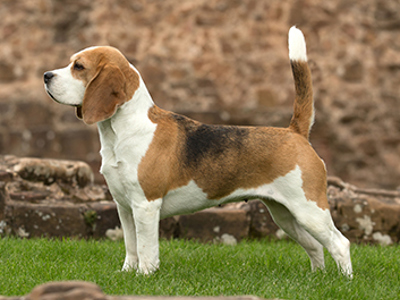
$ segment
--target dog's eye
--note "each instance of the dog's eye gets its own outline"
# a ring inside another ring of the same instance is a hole
[[[75,68],[73,69],[79,71],[84,69],[84,66],[81,64],[77,62],[76,61],[73,68]]]

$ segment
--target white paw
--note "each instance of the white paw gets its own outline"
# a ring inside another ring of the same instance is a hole
[[[124,263],[124,264],[121,271],[124,272],[128,272],[132,271],[137,270],[137,263],[129,262],[127,262],[127,259]]]
[[[141,263],[140,262],[139,267],[137,270],[137,274],[147,275],[151,275],[152,274],[159,269],[159,261],[155,263]]]

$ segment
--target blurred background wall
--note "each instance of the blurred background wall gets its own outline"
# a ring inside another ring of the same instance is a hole
[[[42,80],[43,72],[67,65],[72,54],[88,46],[97,45],[111,45],[119,48],[140,71],[156,103],[163,108],[181,113],[208,123],[287,126],[291,116],[294,97],[294,86],[288,59],[287,34],[289,27],[296,24],[305,34],[308,48],[309,62],[313,76],[317,115],[310,141],[328,165],[328,173],[360,186],[369,187],[399,188],[400,182],[400,2],[396,0],[367,0],[359,1],[337,0],[244,0],[154,0],[150,1],[126,0],[0,0],[0,154],[85,160],[97,171],[100,165],[99,144],[96,126],[87,126],[75,118],[73,108],[56,104],[44,93]]]

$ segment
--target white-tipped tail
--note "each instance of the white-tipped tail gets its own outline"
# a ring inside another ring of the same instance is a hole
[[[290,60],[297,61],[307,61],[306,45],[304,36],[301,30],[298,29],[294,26],[290,28],[288,42],[289,40],[289,56]]]
[[[313,90],[312,85],[311,73],[307,63],[306,46],[304,37],[302,32],[295,27],[292,27],[289,32],[289,52],[290,62],[295,83],[296,95],[294,106],[294,111],[289,128],[308,139],[310,130],[314,120]]]

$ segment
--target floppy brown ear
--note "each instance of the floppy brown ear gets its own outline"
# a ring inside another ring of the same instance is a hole
[[[77,118],[81,117],[85,123],[90,124],[96,123],[107,119],[113,116],[119,106],[128,100],[127,97],[125,88],[126,84],[126,78],[119,68],[115,65],[105,64],[97,73],[89,83],[86,89],[83,100],[82,107],[76,110]]]

